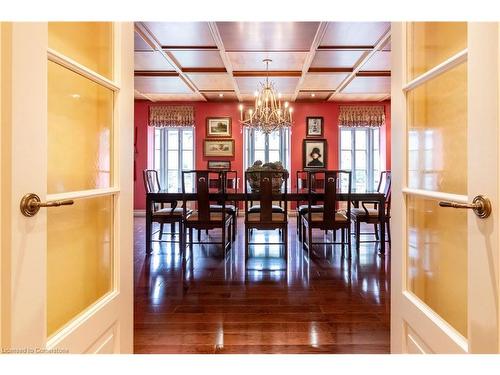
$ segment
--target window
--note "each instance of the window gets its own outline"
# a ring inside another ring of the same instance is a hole
[[[377,188],[380,176],[380,149],[379,128],[341,128],[340,141],[340,165],[341,169],[352,171],[352,191],[363,191],[375,189]],[[342,182],[342,189],[347,189],[347,180]]]
[[[166,189],[170,192],[180,192],[182,189],[182,170],[194,170],[194,132],[192,127],[181,127],[179,128],[167,128],[155,129],[154,146],[154,167],[159,173],[159,177],[162,188]],[[192,190],[192,181],[186,181],[186,189]]]
[[[263,163],[281,161],[284,167],[289,171],[289,135],[290,133],[288,129],[283,129],[277,130],[267,135],[257,130],[246,128],[244,133],[245,153],[245,169],[252,165],[257,160],[261,160]]]

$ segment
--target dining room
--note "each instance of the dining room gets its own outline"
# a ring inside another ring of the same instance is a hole
[[[135,265],[134,350],[138,353],[389,353],[390,312],[390,193],[391,187],[390,22],[151,22],[135,22],[135,128],[134,201]]]

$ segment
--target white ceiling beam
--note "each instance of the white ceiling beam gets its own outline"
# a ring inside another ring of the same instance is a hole
[[[179,77],[194,93],[198,95],[201,100],[206,101],[206,98],[201,93],[196,86],[183,71],[181,67],[175,59],[170,52],[164,50],[159,42],[151,31],[141,22],[135,22],[135,30],[145,41],[148,44],[156,51],[160,52],[161,54],[166,60],[174,69],[179,75]]]
[[[329,22],[320,22],[314,38],[309,51],[305,59],[302,70],[301,76],[299,79],[292,97],[292,101],[295,101],[300,91],[300,88],[311,65],[314,59],[317,50],[323,38],[327,28]]]
[[[379,40],[371,50],[366,52],[359,61],[355,65],[352,72],[342,81],[335,91],[327,100],[332,100],[337,94],[341,93],[344,88],[356,77],[356,75],[361,69],[373,56],[376,52],[380,50],[389,42],[391,34],[391,30],[389,26],[389,28],[386,32]]]
[[[222,60],[226,70],[230,77],[233,84],[235,93],[239,102],[243,100],[238,86],[233,74],[233,71],[231,63],[227,54],[218,28],[216,22],[208,22],[208,26],[218,49]]]
[[[136,89],[134,89],[134,94],[137,96],[141,97],[143,99],[150,100],[148,101],[154,102],[156,101],[146,94],[144,94],[140,92]]]

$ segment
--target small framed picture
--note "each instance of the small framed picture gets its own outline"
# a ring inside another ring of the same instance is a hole
[[[234,139],[204,139],[204,156],[207,157],[213,156],[218,157],[228,156],[233,157],[234,155]]]
[[[218,170],[230,170],[231,168],[231,163],[230,161],[222,160],[209,160],[207,164],[207,168],[209,169]]]
[[[303,139],[303,169],[327,169],[327,143],[326,139],[317,139],[313,140],[307,139]]]
[[[323,117],[307,117],[306,120],[306,137],[323,137]]]
[[[231,137],[231,117],[222,117],[218,118],[206,118],[206,131],[207,137]]]

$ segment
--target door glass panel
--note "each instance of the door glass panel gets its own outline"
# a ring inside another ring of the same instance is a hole
[[[75,200],[74,205],[61,207],[47,210],[47,328],[49,337],[85,309],[112,289],[113,207],[113,197],[108,196],[94,198]]]
[[[467,22],[413,22],[410,27],[410,31],[408,34],[408,47],[409,76],[411,80],[438,65],[467,47]]]
[[[408,289],[423,301],[465,337],[467,337],[467,210],[457,210],[440,208],[437,201],[418,197],[409,196],[407,200],[408,230],[408,254],[407,261]]]
[[[408,93],[408,184],[410,188],[421,189],[466,195],[467,191],[467,64],[464,63],[419,86]]]
[[[48,67],[48,194],[110,187],[111,182],[111,154],[113,114],[113,91],[101,86],[49,60]]]
[[[112,26],[112,22],[49,22],[48,29],[48,44],[50,48],[70,58],[107,78],[112,79],[113,71],[113,44],[112,40],[113,36]]]

